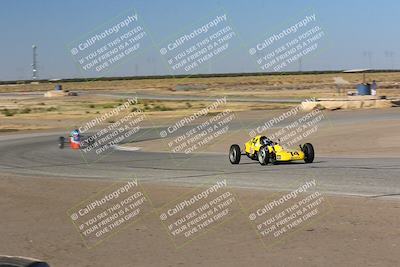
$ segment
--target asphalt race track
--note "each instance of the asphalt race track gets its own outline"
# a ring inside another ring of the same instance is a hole
[[[67,148],[62,150],[58,148],[57,139],[60,133],[49,134],[21,134],[0,136],[0,171],[4,174],[16,174],[37,177],[44,176],[83,179],[93,178],[110,179],[117,179],[135,177],[144,182],[148,181],[172,183],[183,185],[198,185],[212,183],[217,179],[227,179],[229,186],[248,188],[255,188],[271,190],[288,190],[297,188],[304,181],[316,179],[319,190],[325,193],[347,195],[359,195],[375,197],[396,197],[400,196],[398,176],[400,169],[398,158],[344,158],[318,157],[318,153],[313,164],[296,163],[262,166],[256,161],[244,158],[239,165],[230,165],[227,154],[176,154],[168,153],[132,151],[121,151],[113,149],[101,158],[94,154],[87,154]],[[156,140],[160,129],[143,129],[146,133],[146,138]]]

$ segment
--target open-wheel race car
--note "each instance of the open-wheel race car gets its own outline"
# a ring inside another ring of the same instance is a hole
[[[60,149],[64,149],[65,148],[65,144],[69,144],[70,148],[73,149],[79,149],[84,148],[90,146],[93,142],[90,137],[91,136],[82,136],[82,135],[78,129],[76,129],[71,132],[70,133],[68,137],[60,136],[58,140],[59,144],[58,145]]]
[[[265,136],[258,135],[260,136],[256,136],[244,144],[244,150],[242,151],[239,145],[235,144],[231,145],[229,153],[229,159],[232,164],[239,164],[242,155],[247,155],[250,159],[254,160],[258,160],[261,165],[267,165],[268,163],[275,164],[281,162],[285,162],[303,160],[307,163],[312,163],[314,159],[314,149],[312,144],[308,143],[299,146],[301,149],[293,150],[287,150],[283,148],[280,144],[272,141]]]

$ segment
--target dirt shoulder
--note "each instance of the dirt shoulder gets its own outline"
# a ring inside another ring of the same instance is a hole
[[[150,214],[141,221],[129,226],[92,249],[87,249],[66,213],[66,211],[81,201],[111,185],[110,181],[15,177],[1,174],[0,201],[1,218],[0,223],[0,232],[3,242],[0,242],[0,254],[29,256],[46,260],[53,266],[191,266],[199,265],[208,266],[241,266],[245,265],[258,266],[289,266],[339,266],[395,266],[400,264],[398,253],[400,245],[400,234],[398,224],[398,216],[400,209],[400,203],[397,199],[353,197],[324,196],[330,204],[329,212],[281,241],[265,248],[250,223],[246,214],[240,213],[233,219],[213,229],[178,250],[161,224],[157,214]],[[158,209],[183,194],[190,192],[193,188],[149,184],[145,183],[143,186],[154,208]],[[271,191],[232,189],[244,207],[245,207],[271,196]]]

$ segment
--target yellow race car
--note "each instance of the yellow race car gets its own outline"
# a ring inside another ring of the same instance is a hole
[[[260,136],[256,136],[244,144],[244,149],[242,153],[240,146],[234,143],[230,148],[229,155],[229,159],[232,165],[240,163],[241,155],[247,155],[250,159],[254,160],[258,160],[261,165],[266,165],[269,163],[276,164],[279,162],[286,162],[299,160],[303,160],[307,163],[312,163],[314,159],[314,149],[311,143],[305,143],[304,145],[300,145],[300,149],[296,150],[288,150],[284,149],[281,145],[277,143],[272,141],[265,136],[258,135]]]

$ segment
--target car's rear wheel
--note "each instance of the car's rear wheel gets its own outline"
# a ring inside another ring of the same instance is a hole
[[[258,152],[257,154],[258,160],[261,165],[267,165],[269,163],[270,155],[267,147],[261,147]]]
[[[314,150],[313,145],[309,143],[305,143],[302,148],[303,153],[304,151],[305,156],[304,161],[307,163],[312,163],[314,159]]]
[[[229,159],[232,165],[233,164],[238,164],[240,161],[241,155],[241,151],[239,145],[235,144],[233,145],[231,145],[229,153]]]
[[[270,154],[270,160],[271,164],[276,165],[278,162],[276,158],[276,154],[273,152],[271,153]]]
[[[62,149],[64,148],[65,138],[61,136],[60,138],[59,136],[59,148]]]

